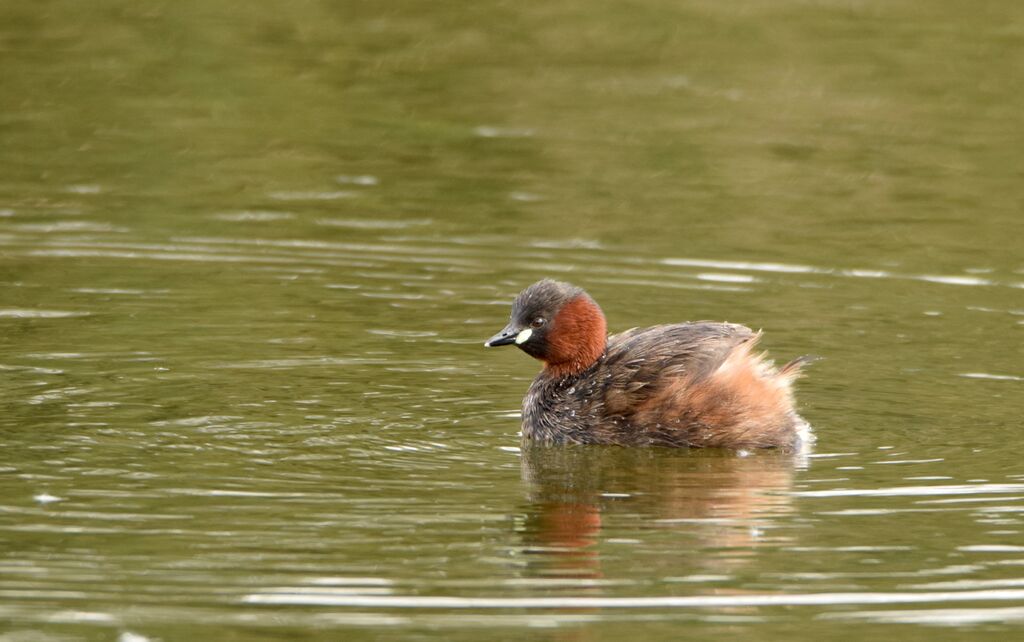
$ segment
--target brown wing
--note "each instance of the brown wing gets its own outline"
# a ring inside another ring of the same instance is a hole
[[[610,337],[606,354],[596,375],[603,380],[603,403],[606,415],[627,416],[640,407],[666,384],[683,378],[696,381],[714,372],[734,349],[744,343],[756,340],[758,334],[743,325],[711,322],[689,323],[657,326],[638,330],[634,329]]]

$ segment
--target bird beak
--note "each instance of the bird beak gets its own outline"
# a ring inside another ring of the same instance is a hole
[[[514,322],[510,322],[505,328],[484,343],[484,347],[495,347],[514,344],[520,331]]]

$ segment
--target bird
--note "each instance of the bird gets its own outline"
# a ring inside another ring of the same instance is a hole
[[[705,321],[665,324],[608,335],[604,312],[584,289],[564,282],[544,278],[526,288],[514,300],[508,325],[484,343],[485,347],[513,345],[544,364],[530,386],[522,404],[522,439],[525,444],[537,443],[553,445],[588,444],[744,449],[765,448],[796,450],[813,439],[809,425],[796,413],[792,384],[812,357],[798,357],[778,369],[762,354],[754,351],[762,333],[739,324]]]

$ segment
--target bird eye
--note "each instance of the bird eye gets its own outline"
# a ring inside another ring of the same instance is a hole
[[[531,328],[539,328],[545,324],[546,320],[541,317],[536,317],[530,324]]]

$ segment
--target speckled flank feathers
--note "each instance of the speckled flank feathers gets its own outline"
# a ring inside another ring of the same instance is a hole
[[[778,370],[754,350],[760,335],[741,325],[710,322],[683,323],[631,330],[606,338],[604,317],[596,303],[578,287],[552,281],[542,281],[521,292],[513,307],[512,321],[487,345],[505,345],[504,335],[532,325],[531,338],[518,346],[546,364],[530,387],[523,404],[523,439],[527,442],[746,448],[796,448],[800,430],[807,425],[795,412],[791,384],[800,372],[800,358]]]

